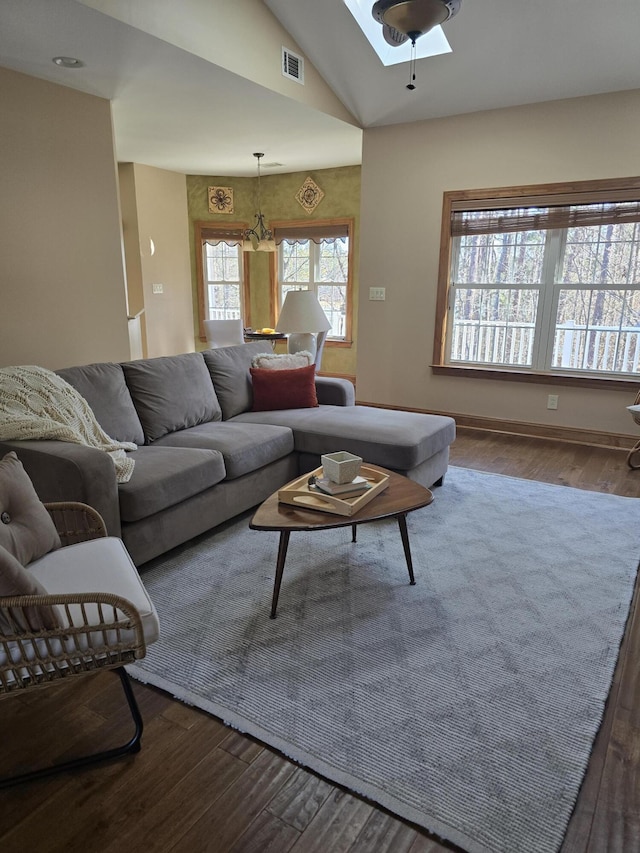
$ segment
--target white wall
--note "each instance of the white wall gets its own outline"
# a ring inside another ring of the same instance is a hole
[[[78,0],[83,4],[139,29],[269,89],[354,125],[356,121],[310,62],[306,59],[304,86],[283,76],[280,67],[282,45],[303,56],[303,52],[262,0],[232,0],[228,2],[209,0],[132,0]]]
[[[431,373],[443,191],[450,190],[637,176],[640,172],[640,90],[525,106],[415,123],[368,129],[364,132],[362,180],[361,253],[357,394],[360,401],[536,423],[632,434],[636,431],[624,407],[632,403],[635,391],[626,392],[438,376]],[[368,301],[368,288],[386,286],[386,302]],[[558,411],[546,410],[547,394],[560,394]]]
[[[111,111],[109,101],[0,68],[0,365],[37,364],[52,369],[100,360],[125,360],[130,356],[116,168],[112,138]]]
[[[186,181],[185,175],[138,164],[122,164],[119,168],[127,266],[130,311],[134,314],[144,309],[142,317],[144,356],[153,357],[195,351],[191,279],[191,266]],[[163,292],[159,294],[153,292],[153,284],[162,286]],[[155,251],[151,254],[151,240]]]

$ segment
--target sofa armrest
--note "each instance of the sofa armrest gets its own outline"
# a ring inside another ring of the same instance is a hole
[[[355,405],[355,390],[353,384],[348,380],[336,377],[322,376],[316,376],[316,391],[319,404],[324,405],[351,406]]]
[[[95,509],[103,517],[109,536],[121,536],[118,490],[113,460],[106,452],[79,444],[52,440],[0,441],[0,456],[12,450],[17,454],[31,480],[41,501],[48,502],[72,501],[84,503]]]

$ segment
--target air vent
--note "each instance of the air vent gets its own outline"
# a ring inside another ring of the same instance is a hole
[[[282,75],[304,85],[304,59],[283,46],[282,49]]]

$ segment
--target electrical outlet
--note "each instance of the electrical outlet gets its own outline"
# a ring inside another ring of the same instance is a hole
[[[152,293],[155,294],[163,294],[163,284],[161,283],[155,283],[153,284],[152,285]]]
[[[559,396],[549,394],[547,402],[547,409],[552,410],[558,410],[558,404]]]
[[[369,301],[384,301],[386,298],[386,288],[382,287],[369,287]]]

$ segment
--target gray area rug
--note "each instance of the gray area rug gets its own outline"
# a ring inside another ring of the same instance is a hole
[[[640,551],[640,501],[452,467],[433,504],[408,516],[417,586],[409,586],[399,532],[395,521],[359,526],[357,543],[351,544],[350,529],[292,534],[276,620],[268,618],[279,534],[248,530],[248,516],[152,562],[141,574],[160,614],[161,638],[131,673],[251,734],[290,757],[472,853],[550,853],[560,846],[600,723],[628,614]]]

